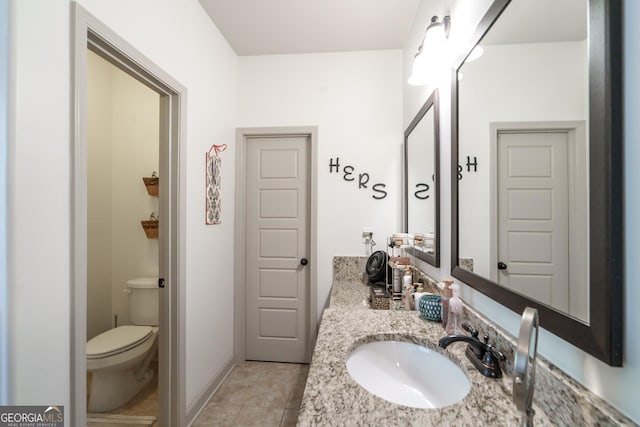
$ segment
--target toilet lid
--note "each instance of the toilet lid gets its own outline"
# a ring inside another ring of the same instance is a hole
[[[93,338],[87,342],[86,349],[86,354],[88,359],[106,357],[123,352],[138,345],[140,343],[145,341],[152,333],[152,326],[143,326],[125,325],[104,332]]]

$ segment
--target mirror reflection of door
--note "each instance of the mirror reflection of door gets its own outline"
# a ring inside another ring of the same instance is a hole
[[[569,300],[568,273],[568,137],[568,133],[535,133],[524,131],[520,132],[502,132],[498,134],[497,155],[498,248],[497,282],[502,285],[567,313]]]
[[[458,187],[459,265],[473,272],[571,316],[588,322],[588,162],[587,141],[589,85],[586,1],[561,2],[565,14],[549,16],[546,1],[513,0],[480,43],[485,53],[476,60],[464,62],[458,82],[458,153],[461,170]],[[533,174],[550,172],[554,179],[517,176]],[[495,124],[504,124],[508,132],[502,133],[498,141]],[[565,138],[564,149],[555,148],[562,145],[548,140]],[[502,189],[497,191],[497,173],[501,173]],[[544,154],[543,144],[551,144],[554,148]],[[570,25],[559,16],[573,16]],[[515,124],[521,124],[520,129],[534,132],[516,132]],[[501,224],[496,220],[500,209],[503,220]],[[567,178],[556,179],[563,169]],[[498,262],[503,262],[507,268],[498,269]],[[468,168],[467,158],[475,164]],[[500,149],[504,158],[498,161]],[[546,129],[541,124],[554,125]],[[537,139],[548,131],[543,139]]]
[[[588,309],[585,282],[587,273],[586,230],[587,219],[586,204],[587,181],[585,163],[586,152],[583,121],[562,123],[492,124],[494,151],[492,157],[496,167],[491,203],[496,207],[495,223],[496,237],[492,251],[493,269],[491,279],[514,291],[531,297],[551,307],[579,318],[586,318]]]

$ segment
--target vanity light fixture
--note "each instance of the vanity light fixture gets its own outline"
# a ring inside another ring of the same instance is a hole
[[[423,86],[432,83],[438,79],[440,70],[443,69],[445,56],[445,46],[450,30],[450,16],[444,16],[441,22],[437,16],[433,16],[430,23],[425,32],[424,36],[413,61],[412,73],[408,81],[409,84],[415,86]]]

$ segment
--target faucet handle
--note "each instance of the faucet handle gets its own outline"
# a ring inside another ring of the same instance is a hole
[[[487,352],[489,352],[500,361],[505,361],[506,359],[506,357],[501,351],[497,350],[497,348],[492,345],[487,345]]]
[[[483,363],[489,366],[499,367],[499,361],[503,361],[506,360],[506,356],[492,345],[490,344],[486,344],[486,351],[483,357]]]
[[[479,333],[477,330],[467,323],[463,323],[462,326],[462,328],[471,334],[471,336],[477,339],[479,335]]]

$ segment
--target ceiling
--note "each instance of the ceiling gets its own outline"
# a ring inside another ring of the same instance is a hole
[[[585,40],[588,35],[588,2],[584,0],[520,0],[511,2],[483,40],[483,44],[543,43],[548,42],[577,41]]]
[[[393,49],[401,49],[405,47],[413,24],[420,11],[428,9],[436,14],[445,10],[450,0],[206,0],[199,0],[202,6],[237,54],[241,56]],[[577,40],[586,39],[587,8],[585,0],[519,0],[511,3],[487,37],[482,41],[486,44],[523,43]]]
[[[421,2],[419,0],[218,0],[198,0],[234,50],[239,56],[351,51],[359,50],[400,49],[404,47]]]

